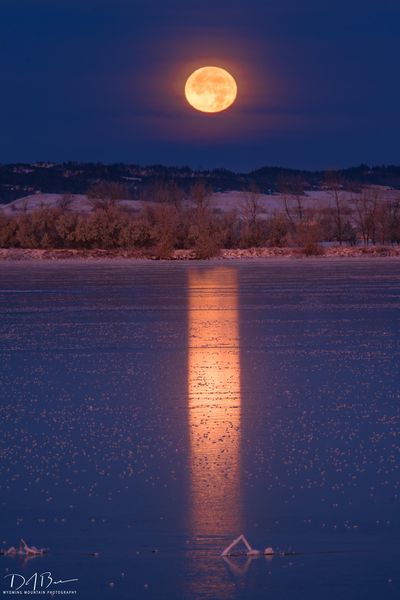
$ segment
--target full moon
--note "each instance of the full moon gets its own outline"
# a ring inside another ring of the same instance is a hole
[[[201,112],[212,113],[220,112],[230,107],[237,97],[237,85],[235,80],[229,72],[222,68],[214,66],[205,66],[194,71],[189,77],[186,82],[185,89],[185,95],[188,102],[192,107]]]

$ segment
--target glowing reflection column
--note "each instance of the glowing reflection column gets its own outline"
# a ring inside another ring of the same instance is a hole
[[[189,273],[189,308],[188,331],[189,341],[188,384],[191,470],[191,508],[190,529],[195,534],[221,534],[240,530],[241,514],[240,489],[240,420],[241,416],[238,293],[237,273],[235,269],[216,268],[203,271],[193,271]]]

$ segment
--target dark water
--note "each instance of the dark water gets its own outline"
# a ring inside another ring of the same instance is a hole
[[[0,265],[1,454],[0,547],[17,545],[21,536],[33,545],[51,548],[46,556],[28,560],[0,556],[2,590],[9,589],[9,573],[28,576],[50,570],[56,579],[78,578],[79,582],[59,585],[57,590],[77,590],[77,599],[234,599],[359,600],[400,598],[400,390],[400,264],[395,260],[276,260],[268,262],[142,263],[9,263]],[[224,547],[243,531],[254,547],[294,553],[269,558],[219,557]]]

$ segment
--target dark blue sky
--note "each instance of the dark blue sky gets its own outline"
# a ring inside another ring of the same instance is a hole
[[[199,2],[176,0],[0,0],[0,162],[47,160],[74,160],[141,163],[186,164],[196,167],[226,167],[244,171],[267,164],[306,168],[325,168],[367,163],[400,163],[400,74],[400,0],[203,0]],[[214,115],[200,114],[189,107],[183,96],[184,81],[191,71],[205,64],[215,64],[229,69],[238,81],[239,95],[236,104],[228,111]]]

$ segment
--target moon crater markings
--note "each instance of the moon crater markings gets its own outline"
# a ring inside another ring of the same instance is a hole
[[[185,90],[185,96],[189,104],[198,111],[209,113],[214,113],[223,111],[230,107],[234,102],[237,96],[237,85],[235,80],[231,74],[223,68],[214,66],[207,66],[198,69],[192,73],[186,81]]]

